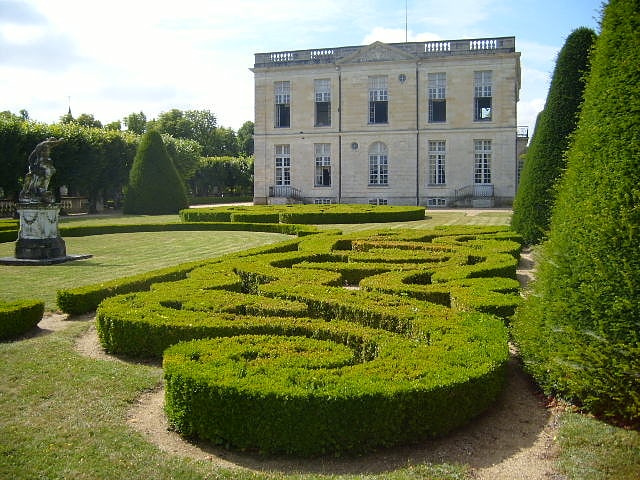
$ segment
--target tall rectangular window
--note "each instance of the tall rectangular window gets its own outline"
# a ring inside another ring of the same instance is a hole
[[[286,128],[290,127],[290,102],[291,98],[290,89],[290,81],[279,81],[274,83],[275,111],[275,128]]]
[[[446,183],[445,166],[445,141],[429,141],[428,144],[429,170],[429,185],[442,185]]]
[[[324,186],[331,186],[331,144],[325,143],[315,144],[315,187]]]
[[[388,123],[388,76],[371,76],[369,79],[369,124],[383,124]]]
[[[476,71],[474,74],[474,121],[492,121],[492,71]]]
[[[291,171],[290,145],[286,144],[282,145],[275,145],[275,184],[279,186],[291,185],[291,179],[290,175]]]
[[[474,147],[475,158],[474,169],[474,184],[491,184],[491,171],[492,147],[491,140],[474,140]]]
[[[380,142],[375,142],[369,152],[369,185],[382,186],[388,185],[388,159],[386,146]]]
[[[331,87],[329,79],[319,79],[314,81],[315,93],[315,126],[318,127],[331,126]]]
[[[429,123],[442,122],[446,122],[446,73],[443,72],[439,73],[428,73],[428,119]]]

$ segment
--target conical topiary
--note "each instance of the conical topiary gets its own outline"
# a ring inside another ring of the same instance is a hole
[[[553,189],[566,164],[564,156],[569,143],[570,134],[575,130],[578,119],[578,112],[583,96],[585,77],[589,67],[589,55],[596,37],[594,31],[584,27],[571,32],[558,56],[544,110],[538,116],[534,133],[527,154],[513,208],[512,227],[523,236],[524,241],[528,244],[538,244],[544,237],[548,229],[551,210],[555,196]]]
[[[126,188],[122,212],[130,214],[173,214],[188,206],[185,186],[177,171],[171,158],[167,152],[160,133],[154,130],[150,130],[141,138],[129,177],[129,182]]]
[[[512,322],[514,335],[526,366],[547,393],[561,395],[599,416],[640,426],[640,69],[640,0],[611,0],[604,10],[601,32],[596,42],[578,124],[567,155],[567,168],[558,185],[558,192],[551,219],[548,241],[544,243],[533,289]]]

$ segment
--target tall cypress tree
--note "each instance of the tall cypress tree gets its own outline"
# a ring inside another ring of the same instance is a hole
[[[527,367],[547,392],[559,394],[604,417],[621,419],[632,424],[640,425],[640,100],[640,0],[611,0],[604,10],[601,33],[596,42],[578,125],[567,156],[567,170],[559,182],[557,200],[553,209],[548,240],[544,245],[533,290],[514,318],[514,334]]]
[[[514,202],[512,221],[512,227],[523,236],[525,242],[529,244],[539,243],[548,229],[554,197],[553,187],[565,166],[564,154],[568,146],[570,134],[575,130],[584,88],[584,77],[588,69],[590,52],[596,37],[594,31],[584,27],[571,32],[558,56],[544,109],[538,117],[535,130],[528,151],[518,190]]]
[[[129,177],[129,182],[125,190],[125,196],[123,206],[123,212],[133,214],[173,214],[188,206],[185,186],[177,171],[171,158],[167,152],[160,133],[154,130],[150,130],[141,138]]]

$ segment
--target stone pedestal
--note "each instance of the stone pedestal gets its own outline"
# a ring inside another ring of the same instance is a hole
[[[58,217],[60,209],[59,204],[46,204],[42,203],[34,204],[18,203],[17,208],[20,218],[20,227],[15,249],[15,259],[43,260],[66,258],[66,246],[58,231]]]

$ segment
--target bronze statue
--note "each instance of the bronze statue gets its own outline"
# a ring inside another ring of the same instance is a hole
[[[53,203],[53,196],[48,190],[51,177],[56,171],[54,166],[50,157],[50,149],[63,142],[62,138],[58,139],[51,137],[39,143],[28,157],[28,171],[26,175],[23,187],[19,195],[19,201],[22,203]]]

